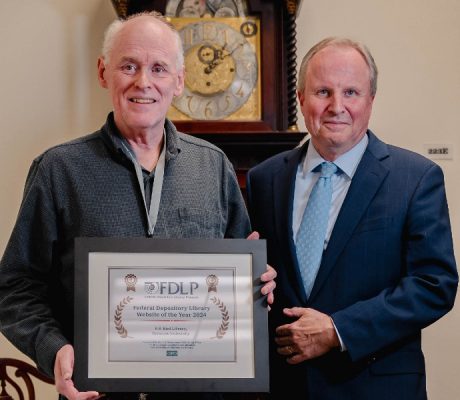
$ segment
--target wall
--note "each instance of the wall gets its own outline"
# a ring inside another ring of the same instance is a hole
[[[0,254],[4,249],[16,217],[28,168],[32,158],[50,146],[92,131],[100,127],[110,106],[104,90],[99,88],[96,77],[96,61],[104,29],[115,16],[109,0],[85,0],[73,1],[51,0],[1,0],[0,5],[0,86],[3,95],[0,100],[0,169],[3,173],[0,182]],[[349,0],[345,2],[337,0],[303,0],[297,23],[299,60],[309,47],[325,36],[345,35],[365,42],[373,52],[380,71],[379,86],[370,127],[384,140],[421,153],[424,143],[452,144],[455,152],[452,160],[438,161],[444,170],[453,226],[456,255],[460,254],[460,192],[456,176],[460,176],[460,137],[457,123],[460,103],[459,0],[444,0],[440,3],[429,0]],[[423,332],[424,347],[427,360],[429,398],[440,400],[460,399],[460,382],[454,374],[459,370],[460,345],[457,338],[460,325],[460,307],[458,304],[451,313]],[[0,356],[23,357],[0,335]],[[53,388],[45,387],[39,398],[53,399],[56,395]]]
[[[20,0],[0,0],[0,86],[2,94],[0,101],[0,169],[2,173],[0,181],[0,254],[2,254],[12,229],[19,207],[26,175],[32,159],[50,146],[98,129],[102,124],[110,107],[105,91],[98,86],[96,62],[105,28],[116,16],[109,0]],[[13,357],[28,360],[20,353],[0,334],[0,357]],[[57,399],[56,389],[50,385],[40,384],[37,399]]]

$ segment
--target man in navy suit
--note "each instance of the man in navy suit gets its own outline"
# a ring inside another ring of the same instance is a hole
[[[271,335],[271,389],[274,399],[295,392],[304,400],[427,399],[424,358],[421,347],[421,330],[436,321],[453,307],[458,281],[442,168],[420,155],[383,143],[368,128],[377,85],[377,69],[371,54],[364,45],[347,39],[327,38],[313,47],[303,59],[298,79],[298,97],[310,139],[301,146],[273,157],[249,171],[247,182],[248,202],[253,226],[268,242],[268,262],[278,270],[277,297],[270,313]],[[299,268],[297,236],[308,198],[319,175],[315,168],[324,161],[334,162],[339,171],[331,177],[333,193],[320,265],[309,296],[304,288]]]

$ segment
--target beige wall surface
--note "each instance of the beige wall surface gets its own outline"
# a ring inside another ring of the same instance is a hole
[[[81,0],[77,1],[47,0],[0,0],[0,87],[3,94],[0,99],[0,226],[0,255],[6,245],[19,208],[24,182],[31,160],[50,146],[96,130],[101,126],[110,107],[106,93],[98,85],[96,77],[96,60],[105,28],[116,15],[109,0]],[[370,127],[382,140],[422,153],[424,144],[449,144],[454,151],[452,160],[438,160],[444,171],[453,229],[456,255],[460,255],[460,139],[458,119],[460,102],[460,0],[444,0],[440,2],[428,0],[347,0],[303,0],[297,23],[298,64],[309,47],[324,37],[333,35],[348,36],[366,43],[373,53],[380,72],[378,90]],[[422,333],[427,364],[428,390],[430,399],[449,400],[460,398],[460,381],[456,375],[460,367],[460,344],[457,336],[460,326],[460,306],[456,305],[453,311]],[[0,356],[25,358],[0,335]],[[56,399],[54,388],[44,386],[40,399]],[[305,129],[299,112],[299,126]]]

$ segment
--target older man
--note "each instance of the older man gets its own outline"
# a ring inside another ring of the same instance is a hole
[[[244,238],[250,233],[250,223],[232,165],[221,151],[209,143],[178,132],[165,116],[174,96],[181,94],[184,84],[184,73],[182,47],[179,34],[156,13],[134,15],[125,21],[116,21],[107,29],[102,56],[98,62],[98,75],[101,86],[108,89],[112,99],[113,111],[102,128],[90,135],[52,148],[35,159],[30,170],[19,215],[0,266],[0,325],[2,333],[23,352],[36,361],[40,369],[55,379],[57,391],[70,400],[97,399],[98,392],[79,392],[71,380],[73,369],[73,306],[74,238],[82,236],[177,238]],[[260,278],[265,284],[261,292],[268,295],[268,302],[272,303],[275,272],[270,268]]]

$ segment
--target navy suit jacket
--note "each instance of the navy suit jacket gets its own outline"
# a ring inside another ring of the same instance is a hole
[[[458,281],[442,169],[433,162],[415,153],[383,143],[368,130],[369,143],[356,171],[334,227],[309,299],[305,296],[296,259],[292,230],[293,197],[297,167],[309,143],[270,158],[249,171],[247,178],[248,205],[253,226],[267,241],[268,261],[278,272],[275,302],[269,315],[271,336],[270,345],[271,392],[280,397],[290,393],[305,393],[301,399],[332,399],[369,400],[426,399],[424,358],[421,347],[421,330],[441,317],[453,307]],[[321,357],[295,365],[289,365],[283,356],[277,354],[273,338],[275,327],[292,321],[283,316],[282,308],[295,306],[313,308],[331,316],[348,351],[334,350]]]

